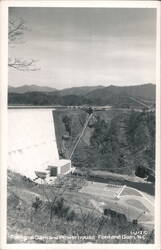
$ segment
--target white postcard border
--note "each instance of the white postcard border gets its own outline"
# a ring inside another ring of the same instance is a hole
[[[160,234],[161,230],[160,225],[160,201],[161,201],[160,197],[161,193],[160,189],[161,187],[160,183],[161,178],[160,163],[160,142],[161,138],[160,133],[160,114],[161,110],[160,95],[161,88],[160,87],[160,3],[157,1],[51,1],[31,1],[33,0],[26,1],[2,0],[0,4],[1,26],[1,38],[0,42],[1,48],[1,58],[0,62],[1,69],[0,102],[0,106],[1,110],[0,115],[0,134],[1,144],[0,159],[1,167],[0,172],[1,180],[0,184],[1,190],[0,205],[1,203],[1,216],[0,220],[1,228],[1,249],[87,249],[144,249],[160,249],[161,244],[160,240]],[[110,7],[115,8],[135,8],[157,8],[157,33],[156,56],[156,128],[156,174],[157,178],[155,186],[155,244],[118,244],[120,245],[112,244],[40,244],[6,244],[6,216],[7,206],[6,202],[7,192],[7,104],[8,70],[8,23],[8,7],[12,7],[10,6],[17,7],[87,7],[91,7],[95,8],[99,7],[110,8]]]

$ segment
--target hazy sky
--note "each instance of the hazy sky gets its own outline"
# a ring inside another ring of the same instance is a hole
[[[150,82],[155,83],[155,54],[156,32],[156,9],[137,9],[99,8],[43,8],[19,7],[15,8],[11,7],[8,15],[13,18],[17,18],[21,17],[25,20],[29,30],[25,32],[23,39],[26,42],[9,47],[9,56],[14,57],[14,56],[27,59],[32,58],[38,60],[38,66],[42,67],[39,71],[25,72],[21,72],[13,69],[9,69],[9,85],[16,86],[27,84],[35,84],[43,86],[49,86],[57,88],[65,88],[73,86],[94,85],[111,85],[109,84],[121,85],[140,84]]]

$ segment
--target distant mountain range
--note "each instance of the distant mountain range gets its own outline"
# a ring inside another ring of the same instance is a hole
[[[96,90],[97,91],[99,89],[104,89],[104,86],[85,86],[83,87],[77,87],[67,88],[60,91],[59,92],[60,95],[63,96],[74,95],[78,96],[82,96],[86,95],[91,92]]]
[[[153,100],[155,99],[155,85],[153,84],[144,84],[144,85],[126,86],[123,87],[111,85],[108,87],[103,88],[95,90],[89,93],[85,96],[91,100],[96,101],[97,99],[101,99],[102,101],[106,101],[108,98],[108,100],[114,97],[129,96],[140,98],[142,99]]]
[[[9,86],[8,88],[8,92],[11,93],[19,93],[34,92],[52,92],[57,90],[54,88],[44,86],[32,85],[24,85],[19,87],[15,87]]]
[[[138,85],[132,86],[123,86],[123,87],[111,85],[107,87],[101,86],[94,86],[76,87],[59,90],[49,87],[42,87],[35,85],[25,85],[17,88],[9,86],[8,91],[8,101],[10,105],[82,105],[86,104],[91,105],[109,105],[118,106],[122,107],[135,104],[136,107],[136,102],[132,99],[135,98],[145,103],[150,102],[155,102],[155,98],[156,86],[153,84],[149,83],[147,84]]]
[[[57,94],[60,94],[61,96],[74,95],[80,96],[81,95],[85,95],[90,92],[98,89],[105,88],[102,86],[89,86],[77,87],[67,88],[60,90],[58,90],[55,88],[43,86],[33,85],[24,85],[19,87],[15,87],[9,86],[8,88],[8,92],[11,93],[20,93],[35,92],[56,92],[57,90]]]

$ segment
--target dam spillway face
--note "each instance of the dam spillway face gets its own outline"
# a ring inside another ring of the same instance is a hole
[[[9,109],[8,112],[8,169],[26,176],[32,179],[36,177],[35,172],[36,170],[41,171],[45,171],[50,163],[50,162],[54,162],[59,159],[58,151],[57,147],[53,117],[51,109],[36,109]]]

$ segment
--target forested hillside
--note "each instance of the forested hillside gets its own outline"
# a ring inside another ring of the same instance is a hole
[[[132,111],[130,112],[110,110],[108,111],[95,112],[86,129],[83,137],[74,153],[72,161],[75,166],[82,168],[107,170],[118,173],[134,175],[139,167],[147,169],[154,169],[155,155],[155,112],[138,112]],[[54,113],[54,117],[60,155],[64,157],[69,157],[71,151],[82,129],[88,114],[82,111],[67,111],[56,111]],[[68,130],[65,124],[65,120],[68,121]],[[64,135],[68,135],[67,138],[63,137]]]

